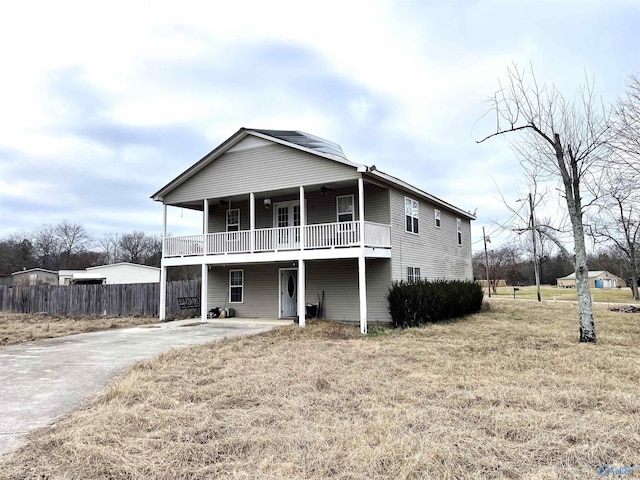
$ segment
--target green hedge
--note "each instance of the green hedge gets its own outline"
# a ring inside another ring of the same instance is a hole
[[[450,281],[442,280],[430,281],[422,280],[414,283],[396,282],[390,288],[387,297],[394,328],[404,328],[418,326],[425,323],[436,322],[480,311],[483,299],[483,291],[481,286],[471,281]]]

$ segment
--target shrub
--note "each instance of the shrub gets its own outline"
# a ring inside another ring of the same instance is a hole
[[[425,323],[436,322],[478,312],[482,306],[483,292],[481,286],[471,281],[452,281],[442,280],[430,281],[422,280],[413,283],[395,282],[390,288],[387,297],[394,328],[404,328],[418,326]]]

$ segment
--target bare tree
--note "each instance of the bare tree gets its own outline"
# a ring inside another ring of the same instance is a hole
[[[618,252],[622,254],[627,262],[631,280],[631,287],[634,299],[640,299],[638,292],[638,279],[640,275],[640,192],[637,181],[633,175],[629,175],[628,168],[619,168],[615,170],[610,169],[606,181],[602,182],[605,188],[605,193],[598,202],[598,210],[590,217],[589,234],[598,242],[613,244]]]
[[[151,235],[147,235],[143,232],[139,231],[134,231],[131,233],[123,234],[120,238],[119,244],[120,260],[134,263],[145,264],[151,264],[155,265],[159,260],[158,252],[161,252],[161,240],[157,237]]]
[[[64,256],[63,261],[64,265],[68,265],[70,261],[71,255],[79,252],[85,249],[89,244],[91,239],[84,227],[80,224],[68,222],[66,219],[54,227],[54,231],[61,245],[61,248]]]
[[[121,236],[117,233],[108,233],[98,240],[98,247],[102,252],[104,256],[105,263],[109,264],[118,262],[121,258],[121,252],[120,248]]]
[[[479,143],[494,137],[511,133],[520,134],[514,146],[522,164],[535,166],[541,178],[561,183],[564,198],[571,223],[575,257],[576,288],[578,293],[579,317],[579,342],[596,342],[596,334],[592,303],[588,281],[588,271],[583,218],[585,205],[582,196],[583,187],[598,173],[598,163],[604,153],[610,137],[610,121],[608,112],[600,105],[589,82],[579,88],[577,98],[568,101],[554,86],[549,87],[539,84],[532,70],[527,72],[514,67],[507,69],[506,82],[490,100],[492,108],[496,116],[496,132],[481,139]]]
[[[615,135],[612,144],[614,152],[622,163],[634,170],[636,174],[640,171],[640,75],[634,75],[629,78],[627,90],[624,96],[619,98],[614,108],[613,115],[615,130]]]
[[[38,262],[41,267],[47,269],[56,270],[59,268],[61,248],[61,243],[56,233],[55,228],[51,225],[43,225],[34,233],[34,247]]]

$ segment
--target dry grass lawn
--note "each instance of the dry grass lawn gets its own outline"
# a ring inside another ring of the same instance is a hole
[[[284,327],[256,337],[232,339],[167,353],[154,360],[136,364],[82,409],[29,437],[29,444],[0,464],[0,478],[93,479],[204,479],[208,478],[267,479],[439,479],[480,478],[567,479],[600,478],[598,470],[601,465],[627,466],[640,464],[640,314],[612,313],[598,306],[598,344],[578,344],[577,313],[574,304],[499,301],[481,313],[463,320],[402,331],[377,331],[361,338],[356,327],[314,322],[308,328]]]
[[[590,291],[595,302],[639,304],[640,302],[633,299],[631,288],[611,289],[591,288]],[[575,288],[558,288],[557,286],[545,285],[541,285],[541,296],[542,300],[572,301],[577,301],[577,292]],[[529,299],[537,299],[537,294],[536,285],[531,286],[520,287],[516,294],[516,300]],[[497,287],[497,293],[492,293],[492,297],[505,298],[513,299],[513,287]],[[485,296],[487,296],[487,292],[485,287]]]
[[[154,318],[136,317],[61,317],[42,314],[26,314],[6,312],[0,312],[0,347],[10,345],[50,338],[60,337],[73,334],[82,333],[155,323],[159,320]]]

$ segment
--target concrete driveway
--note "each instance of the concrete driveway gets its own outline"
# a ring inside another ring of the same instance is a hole
[[[70,412],[99,390],[117,373],[127,366],[137,361],[153,357],[172,348],[204,343],[221,338],[265,332],[279,325],[291,324],[291,321],[260,319],[235,319],[211,320],[205,323],[190,319],[147,326],[80,334],[37,342],[0,348],[0,456],[24,444],[23,438],[26,433],[50,423],[58,416]]]

